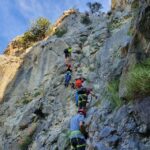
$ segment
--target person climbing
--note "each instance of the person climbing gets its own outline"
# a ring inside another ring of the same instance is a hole
[[[78,89],[77,90],[75,93],[75,98],[76,106],[78,106],[78,102],[79,96],[78,91],[81,87],[82,89],[82,84],[85,80],[85,78],[81,77],[78,76],[75,80],[74,88]]]
[[[71,118],[70,125],[70,140],[71,144],[74,149],[75,150],[85,150],[86,144],[86,140],[88,137],[88,133],[86,131],[84,123],[84,120],[86,116],[86,112],[82,109],[79,109],[78,112],[78,114],[77,114]]]
[[[79,108],[87,109],[86,108],[87,103],[91,102],[89,101],[88,100],[88,96],[90,95],[96,98],[94,99],[97,99],[97,97],[94,93],[92,89],[90,88],[80,87],[82,88],[78,89],[77,93],[78,97],[78,101],[76,98],[76,105],[80,107]]]
[[[66,60],[69,56],[69,52],[67,48],[65,49],[64,50],[65,58]]]
[[[88,102],[88,98],[87,89],[83,87],[82,87],[77,91],[78,95],[78,105],[79,109],[86,109],[86,105]]]
[[[65,87],[68,87],[69,83],[71,79],[71,71],[67,71],[65,75]]]
[[[67,65],[70,61],[72,50],[72,48],[70,47],[65,49],[64,48],[65,60],[65,61]]]

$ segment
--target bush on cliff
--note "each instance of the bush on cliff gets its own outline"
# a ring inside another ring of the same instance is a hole
[[[62,37],[63,35],[67,33],[67,28],[57,28],[54,34],[55,35],[58,37]]]
[[[49,28],[50,24],[49,20],[46,19],[42,17],[39,18],[33,22],[29,31],[34,35],[35,39],[35,40],[39,40],[43,39],[46,35],[46,32]]]
[[[131,99],[142,98],[150,95],[150,58],[146,60],[141,63],[135,65],[133,69],[129,71],[128,75],[127,86],[128,99]]]
[[[22,37],[21,36],[17,42],[18,49],[19,47],[20,49],[20,47],[24,49],[25,49],[31,46],[33,43],[43,39],[46,37],[47,31],[50,27],[50,23],[49,20],[46,19],[42,17],[38,18],[37,20],[33,21],[33,22],[30,28],[26,31]]]

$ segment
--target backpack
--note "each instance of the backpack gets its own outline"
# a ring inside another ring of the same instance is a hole
[[[87,94],[87,89],[83,87],[78,90],[78,94]]]
[[[64,53],[68,53],[68,49],[64,49]]]

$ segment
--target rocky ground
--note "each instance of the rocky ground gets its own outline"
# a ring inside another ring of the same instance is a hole
[[[87,79],[84,85],[92,87],[99,99],[92,99],[87,113],[86,124],[88,126],[89,138],[87,141],[87,150],[150,150],[150,144],[149,132],[150,128],[150,120],[149,115],[150,97],[146,97],[141,101],[130,102],[126,100],[126,86],[125,84],[127,69],[138,61],[137,56],[140,50],[141,57],[145,57],[149,52],[149,19],[150,6],[148,6],[149,2],[145,1],[141,8],[124,9],[124,11],[116,9],[108,15],[104,14],[90,16],[91,24],[82,24],[80,21],[83,15],[79,13],[73,14],[65,18],[62,23],[62,27],[67,27],[68,31],[66,34],[59,38],[56,36],[52,36],[36,44],[25,54],[20,58],[14,56],[8,61],[8,56],[1,56],[3,64],[0,64],[0,69],[4,67],[5,71],[0,72],[0,77],[2,81],[0,88],[4,101],[0,106],[0,149],[5,150],[17,150],[21,149],[38,150],[70,150],[68,138],[68,128],[70,118],[77,112],[74,101],[74,95],[75,91],[70,88],[64,88],[64,76],[65,70],[63,49],[71,45],[73,49],[72,58],[73,70],[73,82],[76,75],[80,74]],[[118,94],[122,103],[117,107],[113,108],[111,97],[107,87],[110,82],[115,79],[119,80],[119,87]],[[137,9],[139,12],[139,18],[134,22],[136,14]],[[134,29],[132,35],[130,32],[131,27]],[[80,67],[75,70],[80,63]],[[15,62],[11,62],[14,58]],[[145,32],[144,27],[147,27]],[[12,65],[7,66],[8,63]]]

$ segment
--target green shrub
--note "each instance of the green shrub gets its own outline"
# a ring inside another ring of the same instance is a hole
[[[122,103],[121,99],[119,97],[119,92],[118,94],[119,88],[119,80],[113,80],[113,81],[109,83],[107,87],[108,93],[110,97],[111,98],[109,98],[113,107],[116,108],[120,107]]]
[[[34,43],[40,40],[41,40],[46,37],[47,33],[47,30],[50,30],[50,24],[49,20],[46,19],[42,17],[39,18],[33,22],[30,28],[26,31],[22,37],[21,36],[17,42],[16,40],[18,48],[20,48],[20,47],[24,49],[28,48],[29,47]]]
[[[126,82],[127,83],[127,87],[128,99],[132,99],[141,98],[147,96],[149,96],[150,94],[150,59],[148,59],[139,64],[136,64],[132,70],[130,70],[128,74],[128,78]]]
[[[42,93],[38,91],[38,93],[37,91],[34,95],[34,97],[40,96],[39,95]]]
[[[36,40],[35,35],[33,35],[30,31],[26,31],[28,32],[25,32],[23,36],[19,38],[18,42],[17,40],[18,44],[17,42],[19,48],[20,47],[21,47],[25,49],[31,46],[32,43],[36,41],[35,38]]]
[[[58,37],[62,37],[63,35],[67,33],[67,28],[57,28],[54,34],[55,35]]]
[[[91,24],[91,21],[88,15],[84,15],[83,17],[82,15],[80,22],[83,24],[87,25]]]
[[[139,1],[135,0],[136,1],[132,2],[131,7],[132,9],[136,9],[139,8]]]
[[[23,105],[27,104],[33,100],[32,95],[32,94],[27,92],[23,94],[25,95],[15,103],[19,103],[17,104],[20,105],[25,104]]]
[[[121,20],[113,20],[112,22],[108,24],[108,29],[111,31],[120,27],[122,24]]]
[[[46,19],[42,17],[39,18],[33,22],[30,29],[28,30],[34,35],[35,39],[33,40],[39,40],[43,39],[46,35],[47,30],[49,29],[50,24],[49,20]]]

